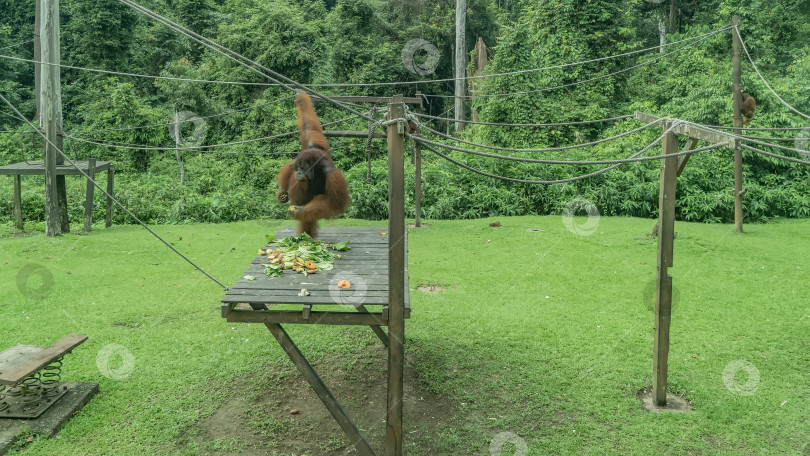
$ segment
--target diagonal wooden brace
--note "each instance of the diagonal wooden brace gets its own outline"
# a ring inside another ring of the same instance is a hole
[[[286,332],[279,324],[273,323],[264,324],[273,335],[299,370],[343,430],[359,453],[364,456],[376,456],[376,454],[334,396]]]

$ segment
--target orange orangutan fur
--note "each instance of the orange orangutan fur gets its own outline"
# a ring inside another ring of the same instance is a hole
[[[348,185],[342,172],[336,168],[329,152],[329,147],[309,96],[300,92],[296,97],[298,128],[300,132],[301,151],[294,161],[287,163],[280,171],[277,179],[279,187],[277,198],[282,203],[291,202],[290,210],[291,217],[299,221],[298,233],[306,232],[313,237],[317,236],[319,219],[334,217],[344,213],[350,202]]]

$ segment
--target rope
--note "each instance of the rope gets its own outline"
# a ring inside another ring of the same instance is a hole
[[[642,126],[614,136],[591,142],[553,148],[530,148],[524,149],[499,147],[497,146],[484,145],[468,141],[439,132],[423,126],[424,129],[436,135],[470,145],[492,150],[496,150],[512,152],[544,152],[568,150],[586,147],[596,145],[626,136],[645,129],[661,121],[661,118]],[[468,149],[457,148],[448,146],[447,148],[464,152],[477,153]],[[422,140],[429,142],[434,145],[443,146],[441,143],[432,142],[428,140]]]
[[[119,207],[123,210],[134,220],[169,248],[203,274],[227,291],[228,287],[223,284],[179,251],[150,228],[94,180],[77,166],[76,162],[66,155],[29,121],[23,117],[21,113],[0,93],[0,98],[4,102],[34,130],[55,150],[105,195]]]
[[[162,80],[218,84],[252,86],[276,86],[279,84],[259,83],[234,81],[210,80],[164,76],[147,75],[143,74],[124,72],[77,66],[40,61],[13,56],[4,55],[0,55],[2,59],[14,60],[42,65],[58,66],[60,68],[98,73],[118,76],[142,78]]]
[[[65,133],[73,134],[94,133],[108,132],[127,131],[170,126],[175,124],[175,122],[155,124],[134,127],[91,130],[66,131]],[[202,117],[199,117],[199,120],[203,120],[243,112],[281,102],[294,99],[294,96],[286,96],[266,103],[236,110],[234,110]]]
[[[582,61],[558,65],[507,72],[473,76],[466,76],[462,78],[451,78],[415,81],[378,82],[374,83],[317,83],[307,84],[308,87],[370,87],[425,84],[454,81],[463,79],[468,80],[512,75],[535,72],[581,65],[623,57],[658,49],[660,45],[619,54]],[[11,56],[0,55],[0,58],[23,61],[28,63],[54,65],[62,68],[122,76],[186,82],[252,86],[280,86],[282,83],[269,83],[199,79],[149,75],[114,71],[44,62]],[[708,33],[665,44],[664,47],[698,39],[715,32]],[[1,50],[33,42],[33,39],[1,48]],[[720,32],[732,26],[727,26],[715,31]]]
[[[493,174],[473,168],[461,162],[455,160],[439,152],[429,145],[424,146],[445,160],[468,170],[484,176],[507,181],[519,183],[534,184],[549,184],[566,183],[581,180],[605,173],[614,169],[622,165],[623,163],[614,164],[591,173],[574,177],[556,180],[528,180],[512,178]],[[635,158],[641,155],[658,143],[679,124],[683,122],[675,121],[671,127],[650,144],[637,153],[633,154],[630,158]],[[720,145],[714,145],[708,148],[720,147]],[[656,157],[657,160],[662,157]],[[668,156],[673,156],[673,153]],[[624,159],[625,162],[629,159]]]
[[[758,140],[779,141],[790,142],[795,141],[798,139],[796,138],[788,138],[766,137],[762,136],[744,135],[740,135],[741,138]],[[808,138],[803,138],[806,139]]]
[[[775,158],[806,165],[810,165],[810,161],[795,158],[767,152],[741,143],[740,147],[747,150],[760,154]],[[806,154],[808,151],[802,151]]]
[[[621,120],[634,117],[633,115],[624,115],[615,117],[609,118],[591,120],[553,123],[501,123],[485,122],[464,120],[452,121],[468,124],[492,126],[505,127],[537,127],[558,126],[581,125]],[[447,121],[448,119],[443,117],[433,116],[425,114],[417,113],[416,117],[422,117],[436,120]]]
[[[598,160],[591,160],[587,161],[579,160],[557,160],[531,159],[519,157],[506,156],[461,150],[463,152],[492,158],[503,159],[511,161],[557,165],[593,165],[622,164],[655,160],[661,159],[656,156],[650,157],[637,157],[634,155],[626,159]],[[726,147],[726,144],[717,144],[696,149],[692,149],[666,155],[669,157],[678,157],[692,154],[717,147]],[[452,147],[447,147],[437,143],[430,143],[433,145],[441,146],[447,149],[456,150],[460,150]],[[421,143],[426,146],[424,140],[415,139],[413,140]]]
[[[29,40],[6,46],[0,48],[0,50],[8,49],[11,48],[26,44],[31,43],[34,41],[33,39],[31,40]]]
[[[377,123],[369,121],[368,124],[368,136],[366,144],[367,164],[367,170],[366,183],[373,183],[372,174],[372,162],[371,145],[376,124]],[[376,107],[374,105],[369,113],[372,117]]]
[[[753,68],[762,81],[769,90],[778,100],[792,111],[801,116],[807,119],[810,119],[810,115],[808,115],[798,110],[789,104],[778,94],[775,91],[765,79],[757,67],[753,60],[741,35],[738,27],[734,26],[735,32],[739,38],[743,49],[747,57]]]
[[[109,141],[99,140],[94,141],[64,133],[64,136],[80,142],[101,146],[123,149],[149,150],[166,151],[175,151],[177,147],[172,147],[150,146]],[[231,146],[256,142],[268,140],[298,134],[298,130],[264,137],[210,145],[206,145],[186,146],[181,149],[185,150],[190,150],[214,148]],[[323,124],[321,126],[327,126],[347,121],[355,118],[358,116],[350,116],[339,120]]]
[[[253,72],[276,82],[286,89],[294,91],[296,88],[316,96],[344,110],[368,120],[373,120],[363,113],[348,106],[343,103],[328,97],[313,89],[305,86],[246,57],[171,21],[164,17],[152,11],[129,0],[117,0],[128,6],[177,32],[182,34]]]
[[[766,142],[749,139],[747,139],[744,137],[736,137],[743,141],[752,143],[764,146],[771,147],[783,150],[790,151],[802,154],[804,154],[809,151],[805,150],[783,146],[775,144],[771,144]]]
[[[708,39],[712,36],[729,28],[725,27],[717,31],[709,33],[705,38],[689,43],[679,48],[649,60],[614,72],[580,81],[549,87],[534,90],[518,92],[494,94],[468,95],[462,97],[471,99],[478,98],[506,97],[510,96],[523,95],[560,89],[586,83],[592,82],[613,76],[644,66],[649,65],[659,60],[686,49]],[[456,98],[456,95],[424,94],[426,97],[447,98]]]
[[[750,131],[792,131],[803,130],[809,127],[781,127],[767,128],[763,127],[757,128],[749,128],[747,127],[743,130]],[[727,126],[703,125],[703,126],[717,129],[726,130],[735,130],[740,129],[739,127]]]

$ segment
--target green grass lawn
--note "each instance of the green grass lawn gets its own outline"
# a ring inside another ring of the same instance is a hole
[[[728,454],[810,454],[810,220],[746,226],[746,235],[735,234],[730,226],[677,222],[673,276],[677,298],[673,307],[669,377],[670,391],[691,401],[692,413],[644,413],[636,393],[652,384],[653,309],[650,283],[656,275],[656,240],[648,236],[655,221],[602,217],[594,234],[580,237],[568,231],[559,216],[500,218],[501,228],[489,227],[493,220],[430,221],[430,227],[409,230],[409,259],[412,317],[406,324],[408,369],[417,380],[415,394],[436,398],[433,422],[405,411],[405,443],[408,454],[489,455],[494,436],[516,435],[526,443],[530,454]],[[222,290],[137,226],[119,226],[85,235],[72,234],[50,240],[39,233],[22,236],[0,227],[0,350],[19,344],[48,344],[73,331],[90,337],[64,360],[63,380],[99,382],[101,391],[54,439],[39,438],[17,450],[28,455],[275,454],[278,438],[295,432],[295,424],[267,418],[254,408],[262,447],[239,438],[208,440],[199,427],[231,397],[241,394],[248,403],[263,388],[281,394],[299,380],[297,371],[262,325],[230,324],[220,317]],[[229,285],[239,277],[264,241],[282,222],[159,226],[154,229],[214,276]],[[359,351],[376,343],[368,328],[286,326],[289,333],[319,371],[337,360],[357,359]],[[340,454],[346,443],[336,425],[333,430],[302,442],[293,454]],[[378,368],[353,363],[354,376],[378,375],[386,353],[377,348]],[[339,220],[331,226],[381,226],[386,222]],[[19,279],[36,266],[45,267],[20,288]],[[725,380],[722,373],[740,365],[749,366]],[[439,293],[416,291],[419,285],[438,285]],[[522,454],[509,442],[501,454]],[[123,346],[105,363],[103,354]],[[381,421],[372,435],[385,432]],[[289,375],[264,376],[268,370]],[[381,439],[369,439],[379,451]]]

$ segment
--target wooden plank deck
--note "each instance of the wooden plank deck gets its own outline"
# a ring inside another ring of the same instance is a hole
[[[11,164],[0,167],[0,175],[45,175],[44,161],[29,161]],[[62,165],[57,165],[57,175],[83,175],[72,164],[64,164]],[[97,161],[95,169],[97,173],[103,171],[108,170],[112,163],[108,161]],[[82,161],[75,161],[76,164],[86,175],[89,171],[89,161],[84,160]]]
[[[389,295],[388,272],[388,236],[385,228],[322,228],[319,240],[330,243],[350,241],[351,250],[339,252],[343,257],[336,260],[334,270],[322,271],[306,276],[286,269],[281,277],[268,277],[265,273],[266,256],[258,255],[223,298],[223,316],[234,322],[250,321],[267,322],[279,317],[279,322],[295,323],[350,324],[386,324]],[[312,306],[328,306],[332,308],[319,308],[334,313],[343,309],[334,306],[382,306],[382,308],[371,308],[367,315],[359,308],[349,316],[324,318],[325,312],[318,312],[318,307],[313,310]],[[258,307],[282,304],[297,304],[302,306],[301,311],[237,309],[237,304],[247,304]],[[295,227],[285,227],[280,229],[276,235],[278,239],[295,234]],[[350,289],[338,289],[336,285],[339,280],[347,280],[352,284]],[[410,315],[409,293],[405,292],[406,318]],[[309,296],[298,296],[303,288],[310,292]],[[407,290],[408,278],[406,257],[405,272],[405,285]],[[255,276],[256,280],[245,280],[246,275]],[[267,316],[274,312],[277,316]]]

